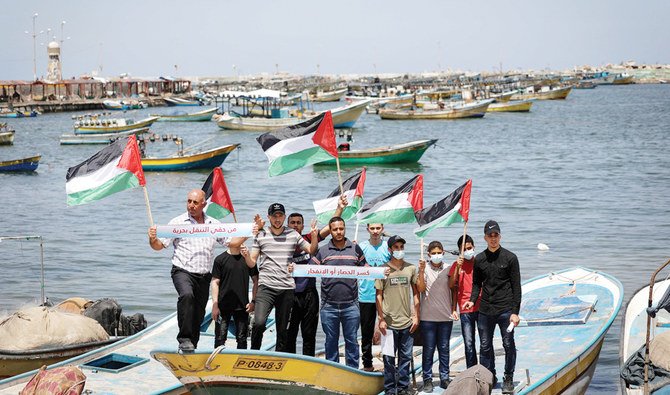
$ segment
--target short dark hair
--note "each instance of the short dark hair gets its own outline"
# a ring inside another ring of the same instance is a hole
[[[346,223],[342,217],[338,216],[335,216],[331,218],[328,223],[329,227],[331,226],[329,225],[335,222],[342,222],[346,224]]]
[[[464,245],[469,242],[470,243],[474,246],[475,244],[471,236],[470,236],[466,234],[465,237],[465,243],[463,241],[463,236],[460,236],[457,243],[458,248],[460,249],[463,244],[463,249],[465,248]]]
[[[429,253],[431,250],[435,248],[439,248],[442,250],[444,250],[442,243],[438,241],[433,241],[429,243],[427,251],[428,249]]]
[[[292,217],[300,217],[304,224],[304,218],[302,214],[295,212],[293,213],[291,213],[288,217],[289,220]]]
[[[369,227],[371,224],[372,223],[367,223],[366,226],[368,229]],[[379,223],[383,228],[384,224],[382,223]]]

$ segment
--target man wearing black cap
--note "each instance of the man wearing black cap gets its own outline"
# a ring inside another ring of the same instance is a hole
[[[416,267],[404,260],[404,252],[405,240],[398,235],[390,237],[387,243],[392,255],[391,259],[382,267],[388,267],[390,272],[386,278],[375,280],[376,296],[376,303],[379,321],[378,327],[383,336],[393,335],[394,347],[398,355],[397,366],[395,357],[384,355],[384,389],[387,394],[392,393],[402,395],[411,393],[409,386],[410,364],[412,357],[413,339],[411,335],[419,326],[420,314],[420,301],[417,286],[418,277]]]
[[[516,326],[519,322],[518,314],[520,309],[521,299],[520,271],[517,256],[513,253],[500,246],[500,227],[496,221],[490,220],[484,226],[484,238],[487,243],[487,249],[477,255],[475,259],[472,290],[470,301],[465,304],[465,308],[471,308],[476,301],[481,289],[481,295],[478,322],[480,329],[480,362],[494,374],[494,386],[497,381],[495,369],[495,358],[493,346],[493,335],[497,324],[503,337],[503,345],[505,352],[505,363],[502,393],[514,393],[513,375],[516,361],[516,349],[514,339],[514,331],[507,332],[507,327],[512,323]]]
[[[310,254],[314,254],[318,246],[318,229],[313,221],[311,229],[311,243],[309,243],[294,229],[283,226],[286,217],[284,206],[279,203],[272,203],[268,209],[269,230],[261,230],[255,238],[251,251],[250,259],[246,262],[249,267],[257,266],[259,271],[259,284],[255,304],[255,313],[251,339],[251,349],[260,349],[268,315],[274,307],[277,330],[277,338],[276,351],[286,351],[287,343],[287,334],[294,294],[295,283],[289,269],[295,250],[299,248]]]

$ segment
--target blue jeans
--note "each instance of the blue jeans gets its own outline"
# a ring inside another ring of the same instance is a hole
[[[476,348],[475,329],[476,325],[480,333],[480,340],[482,336],[481,331],[481,326],[477,326],[476,323],[478,319],[478,312],[472,312],[468,313],[460,313],[461,331],[463,337],[466,363],[467,369],[478,364]]]
[[[493,337],[496,325],[499,327],[503,342],[503,347],[505,351],[505,360],[504,375],[513,375],[515,369],[516,359],[516,349],[514,339],[514,331],[508,333],[506,330],[510,322],[511,313],[507,312],[496,315],[487,315],[480,312],[478,319],[478,324],[480,328],[480,363],[484,366],[496,376],[495,365],[495,358],[493,344]]]
[[[360,312],[358,302],[342,304],[323,303],[321,309],[320,314],[323,331],[325,335],[325,347],[326,359],[335,362],[339,362],[339,345],[340,325],[342,326],[342,330],[345,342],[345,358],[347,366],[357,369],[359,368],[359,347],[357,339],[357,331],[360,324]]]
[[[435,321],[420,321],[420,327],[423,340],[422,363],[423,378],[424,382],[432,381],[432,371],[434,352],[437,347],[439,360],[439,374],[440,380],[449,380],[449,341],[452,333],[453,321],[433,322]]]
[[[409,388],[410,376],[410,361],[412,357],[413,339],[409,331],[410,327],[398,330],[387,328],[387,336],[392,332],[394,339],[394,350],[398,355],[398,363],[396,368],[396,358],[385,355],[383,356],[384,364],[384,389],[387,394],[394,393]]]

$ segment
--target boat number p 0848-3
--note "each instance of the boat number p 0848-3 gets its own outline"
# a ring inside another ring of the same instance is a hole
[[[287,361],[285,358],[280,360],[276,359],[250,358],[245,358],[239,357],[232,368],[239,369],[253,370],[264,371],[282,371]]]

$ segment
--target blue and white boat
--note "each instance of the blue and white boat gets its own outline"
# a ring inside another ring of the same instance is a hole
[[[86,374],[85,393],[94,394],[186,394],[187,390],[161,363],[151,358],[150,350],[172,346],[177,349],[176,337],[178,332],[177,317],[176,312],[140,332],[110,345],[47,367],[77,366]],[[0,394],[17,394],[38,371],[35,370],[0,381]],[[198,350],[212,352],[214,348],[214,326],[208,313],[202,326]],[[270,350],[274,348],[276,341],[273,315],[268,319],[267,328],[263,339],[262,350]],[[236,342],[234,336],[229,334],[226,347],[234,349]],[[206,310],[211,312],[211,299]]]
[[[520,311],[521,324],[515,329],[515,342],[517,350],[516,370],[514,376],[515,394],[557,394],[561,393],[582,394],[586,391],[593,375],[605,336],[621,307],[623,295],[623,286],[616,278],[597,271],[581,267],[577,267],[533,278],[522,284],[522,303]],[[501,393],[502,373],[504,365],[504,354],[497,330],[494,342],[499,383],[492,393]],[[465,370],[463,344],[451,348],[452,360],[457,359],[451,366],[452,373]]]

